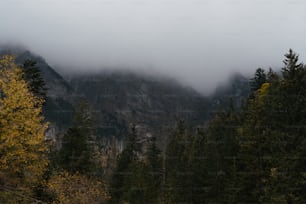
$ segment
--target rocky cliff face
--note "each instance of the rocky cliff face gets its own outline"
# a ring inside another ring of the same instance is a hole
[[[166,143],[167,134],[175,125],[178,120],[184,120],[194,125],[202,125],[208,117],[209,100],[190,88],[184,87],[175,81],[140,75],[130,72],[118,72],[102,72],[91,75],[76,76],[71,79],[70,83],[77,95],[84,96],[94,108],[99,131],[104,138],[106,132],[111,129],[115,132],[123,133],[127,131],[128,127],[132,124],[136,124],[139,136],[145,138],[155,135],[162,144]]]

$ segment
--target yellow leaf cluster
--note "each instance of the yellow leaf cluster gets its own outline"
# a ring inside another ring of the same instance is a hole
[[[257,90],[258,98],[261,102],[263,98],[266,94],[270,86],[270,84],[268,83],[263,83],[260,89]]]
[[[68,204],[73,204],[77,203],[79,204],[83,204],[92,203],[90,204],[100,203],[104,202],[110,199],[110,197],[106,190],[106,186],[104,182],[100,181],[96,178],[91,178],[87,176],[78,173],[70,174],[66,172],[62,172],[61,174],[55,175],[51,177],[48,183],[48,189],[51,194],[55,195],[56,199],[55,203]]]
[[[22,71],[14,62],[14,57],[10,56],[5,56],[0,59],[0,173],[0,180],[9,186],[13,185],[21,187],[21,186],[25,186],[30,190],[40,179],[48,164],[47,155],[47,149],[45,143],[45,137],[44,135],[48,124],[43,122],[44,118],[41,116],[42,106],[42,100],[36,97],[29,91],[27,82],[22,79]],[[12,183],[13,180],[17,182]]]

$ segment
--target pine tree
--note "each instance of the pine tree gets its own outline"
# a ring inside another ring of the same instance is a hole
[[[251,80],[251,91],[255,91],[259,89],[263,83],[264,83],[268,80],[267,79],[265,72],[262,68],[258,68],[255,73],[253,78]]]
[[[186,129],[184,121],[179,121],[171,137],[166,149],[165,164],[165,183],[163,187],[163,202],[168,203],[187,202],[191,199],[192,195],[190,179],[192,173],[189,168],[189,154],[191,143],[192,145],[191,135]]]
[[[218,113],[210,123],[208,128],[204,133],[204,140],[203,149],[204,153],[207,158],[204,161],[204,165],[206,169],[207,173],[204,183],[205,183],[206,193],[206,201],[210,202],[223,203],[223,202],[234,203],[236,202],[237,190],[237,171],[236,160],[239,147],[238,146],[238,134],[237,132],[239,128],[240,124],[240,117],[239,113],[235,113],[233,106],[230,105],[230,109],[226,112],[222,112]]]
[[[101,175],[102,171],[99,166],[98,158],[98,149],[95,132],[95,129],[93,125],[93,120],[91,112],[89,105],[85,102],[81,102],[76,106],[76,111],[74,115],[73,125],[67,131],[62,140],[62,146],[59,152],[59,162],[60,167],[67,171],[71,173],[75,173],[77,172],[89,175]]]
[[[303,64],[302,63],[298,63],[299,57],[296,53],[295,54],[291,48],[289,51],[289,53],[285,54],[286,59],[283,61],[285,65],[285,67],[283,67],[282,72],[283,76],[285,80],[292,80],[297,77],[297,75],[301,72],[303,68]]]
[[[130,199],[129,191],[132,185],[131,180],[131,176],[132,178],[134,173],[135,175],[135,170],[141,170],[137,162],[138,161],[139,145],[137,142],[137,137],[136,128],[134,124],[131,129],[131,131],[127,139],[125,148],[124,149],[118,157],[117,161],[117,165],[112,177],[110,188],[111,198],[111,203],[119,203],[123,201],[123,199]],[[137,166],[136,168],[134,167]]]
[[[208,182],[208,165],[211,165],[207,163],[208,158],[207,151],[206,152],[207,144],[207,137],[206,133],[202,130],[198,129],[193,141],[190,153],[190,163],[189,167],[193,173],[192,178],[191,176],[192,190],[192,194],[193,196],[192,203],[207,203],[207,193],[209,190],[210,186]]]
[[[242,173],[240,186],[242,187],[240,193],[242,196],[240,202],[296,203],[301,203],[305,202],[305,197],[302,192],[305,187],[305,177],[302,163],[305,163],[303,149],[305,149],[305,117],[304,117],[306,101],[305,82],[305,69],[301,63],[298,63],[298,57],[291,49],[284,60],[285,66],[282,72],[282,77],[277,77],[272,71],[268,79],[268,83],[262,84],[261,88],[257,90],[255,98],[250,100],[247,112],[247,117],[241,131],[241,141],[239,157],[239,166]]]
[[[23,76],[24,80],[28,82],[30,91],[35,95],[45,101],[47,97],[47,90],[45,82],[41,75],[41,71],[39,69],[36,65],[37,64],[35,61],[31,60],[25,60],[22,67],[24,74]]]
[[[147,165],[147,170],[146,175],[147,173],[146,181],[147,185],[146,183],[147,189],[146,198],[149,203],[158,203],[158,200],[161,192],[162,178],[162,163],[161,152],[158,148],[156,142],[156,137],[152,137],[149,142],[149,146],[146,154],[147,158],[146,167]]]

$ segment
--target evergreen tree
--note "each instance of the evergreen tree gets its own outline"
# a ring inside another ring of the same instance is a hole
[[[47,90],[45,82],[41,75],[41,71],[40,70],[36,65],[37,64],[35,61],[31,60],[25,60],[25,61],[22,66],[23,72],[24,70],[24,74],[23,76],[24,80],[28,82],[30,91],[35,95],[45,101],[47,96]]]
[[[189,167],[193,173],[192,178],[191,176],[192,190],[192,203],[207,203],[207,192],[209,191],[210,187],[208,181],[208,164],[208,157],[206,149],[207,147],[207,137],[205,133],[201,130],[199,129],[193,141],[190,153],[190,162]]]
[[[283,76],[285,80],[292,80],[296,78],[299,73],[303,70],[303,65],[302,63],[298,63],[299,57],[296,53],[295,54],[291,48],[289,51],[289,53],[285,54],[286,59],[283,61],[285,65],[285,67],[283,67],[282,72]]]
[[[192,195],[191,186],[191,177],[192,173],[189,168],[189,152],[192,142],[190,133],[187,132],[185,125],[183,121],[179,121],[176,128],[173,133],[169,143],[168,143],[165,156],[165,182],[163,186],[163,202],[168,203],[187,202],[191,199]]]
[[[124,184],[125,190],[123,193],[121,202],[124,203],[134,203],[136,204],[149,203],[150,199],[149,195],[151,190],[148,184],[149,176],[148,171],[149,173],[149,169],[145,162],[141,161],[142,160],[138,160],[131,163],[128,168],[128,173],[126,177],[125,178],[125,182]]]
[[[239,147],[238,148],[238,143],[237,132],[239,128],[240,124],[240,118],[239,113],[234,112],[233,106],[231,106],[227,112],[221,112],[216,115],[214,119],[210,122],[209,126],[204,134],[205,138],[203,147],[205,154],[206,158],[204,166],[206,167],[207,174],[205,183],[206,191],[206,200],[209,202],[224,203],[222,202],[232,203],[236,203],[237,189],[237,172],[236,159]]]
[[[110,202],[113,203],[119,203],[123,201],[124,197],[126,198],[124,199],[129,199],[129,196],[126,196],[127,192],[129,191],[132,184],[131,183],[131,179],[133,172],[136,169],[132,169],[137,163],[138,158],[137,156],[139,152],[139,145],[137,142],[137,137],[136,128],[134,124],[131,129],[131,132],[128,137],[125,148],[124,149],[120,155],[118,156],[116,169],[114,171],[111,182],[110,187],[111,198]],[[138,166],[136,170],[139,170]]]
[[[101,175],[102,171],[99,165],[98,158],[98,149],[95,132],[95,129],[93,125],[93,120],[91,112],[89,105],[85,102],[81,102],[76,106],[76,111],[74,115],[73,125],[67,131],[62,140],[62,146],[59,152],[59,166],[65,170],[71,173],[75,173],[77,172],[89,175]]]
[[[147,202],[152,203],[158,203],[158,200],[161,192],[162,176],[163,171],[162,170],[162,163],[161,152],[158,148],[156,142],[156,137],[152,137],[149,142],[149,146],[146,154],[147,158],[147,163],[146,161],[147,169],[147,170],[146,174],[149,176],[146,177],[147,189],[148,189],[146,194]]]
[[[262,68],[258,68],[255,73],[253,78],[251,80],[251,91],[253,92],[257,90],[261,87],[261,85],[267,81],[267,78],[265,72]]]
[[[285,66],[282,72],[282,78],[277,77],[272,71],[268,79],[269,83],[262,84],[261,88],[257,90],[255,98],[250,101],[247,113],[248,113],[241,132],[241,145],[239,156],[239,163],[242,173],[240,186],[241,202],[259,202],[282,203],[301,203],[305,202],[305,196],[301,192],[305,185],[305,177],[302,163],[306,163],[302,155],[305,148],[305,119],[304,115],[306,102],[305,82],[305,69],[302,64],[298,64],[298,57],[291,49],[284,60]]]
[[[269,176],[267,165],[268,161],[263,157],[268,155],[264,153],[268,140],[269,139],[265,129],[266,125],[262,122],[265,120],[262,110],[263,106],[263,101],[268,89],[268,84],[264,84],[261,89],[256,92],[255,98],[249,103],[248,112],[245,123],[239,133],[241,136],[240,141],[239,164],[239,175],[240,181],[239,185],[240,189],[240,193],[239,202],[259,202],[260,195],[262,195],[264,191],[266,184],[267,177]]]
[[[147,151],[145,155],[140,155],[140,147],[137,142],[137,136],[135,131],[135,127],[133,127],[132,132],[127,143],[125,150],[120,155],[118,163],[117,168],[114,174],[112,189],[113,187],[113,192],[118,194],[112,194],[120,197],[114,197],[113,202],[125,202],[138,204],[147,203],[158,203],[161,185],[162,172],[161,171],[162,165],[161,163],[160,152],[157,147],[154,137],[149,141],[149,145]],[[121,181],[120,186],[118,185],[118,181]]]

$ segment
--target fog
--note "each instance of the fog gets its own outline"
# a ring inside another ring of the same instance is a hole
[[[26,0],[0,0],[0,20],[1,24],[0,35],[0,43],[10,43],[22,45],[44,57],[53,67],[74,73],[79,70],[86,71],[102,69],[106,67],[113,69],[120,67],[130,69],[163,74],[177,79],[205,93],[211,92],[217,84],[225,80],[230,73],[239,71],[244,74],[249,74],[259,67],[267,68],[271,67],[278,68],[282,66],[283,55],[291,48],[299,54],[302,61],[306,59],[306,11],[306,1],[292,0],[203,0]]]

